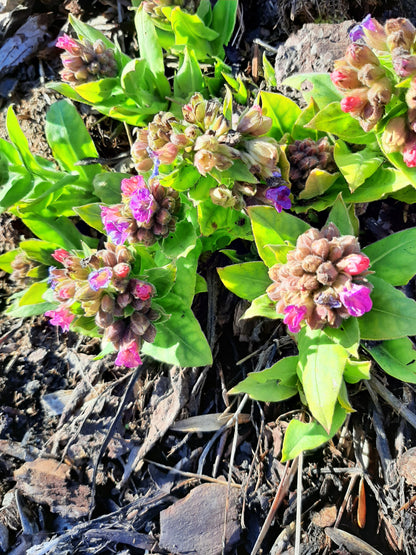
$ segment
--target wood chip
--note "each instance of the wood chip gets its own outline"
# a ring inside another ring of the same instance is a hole
[[[227,517],[226,528],[226,553],[237,544],[240,538],[240,528],[237,505],[239,492],[233,489],[229,493],[228,508],[226,512],[227,492],[227,484],[205,484],[194,488],[188,496],[161,512],[160,517],[161,532],[159,546],[175,555],[184,555],[190,553],[194,555],[220,555],[222,551],[222,540],[224,528],[225,513]]]
[[[327,506],[322,508],[319,512],[315,513],[312,517],[312,523],[316,526],[320,528],[324,528],[332,526],[335,522],[337,515],[337,508],[334,504],[330,506]]]
[[[411,485],[416,485],[416,447],[412,447],[399,458],[397,465],[397,469],[400,476],[404,477],[407,483]]]

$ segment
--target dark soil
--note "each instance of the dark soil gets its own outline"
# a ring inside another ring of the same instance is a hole
[[[229,554],[251,554],[281,483],[288,486],[258,553],[293,553],[296,504],[302,498],[302,553],[377,553],[360,544],[361,539],[382,553],[416,553],[415,482],[410,479],[415,463],[403,454],[416,445],[416,430],[380,398],[372,397],[363,384],[351,389],[350,396],[356,412],[351,415],[336,438],[322,449],[304,455],[300,491],[293,465],[287,480],[284,467],[279,461],[282,435],[290,419],[302,409],[299,401],[292,399],[278,405],[246,402],[239,427],[204,433],[207,415],[237,410],[236,400],[225,393],[249,372],[272,365],[278,358],[295,353],[295,346],[281,325],[261,319],[238,321],[246,305],[221,286],[215,268],[228,262],[220,253],[202,261],[200,271],[208,280],[208,294],[199,295],[194,307],[214,352],[214,364],[211,368],[178,370],[146,360],[140,372],[120,373],[109,359],[93,361],[100,349],[98,340],[59,333],[40,316],[24,321],[0,317],[0,553],[24,554],[151,553],[220,553],[225,519]],[[111,34],[132,35],[131,17],[127,2],[43,1],[25,2],[25,7],[13,10],[6,26],[0,19],[0,41],[12,36],[28,15],[43,13],[48,20],[48,35],[37,52],[0,80],[1,122],[8,104],[13,103],[33,153],[51,157],[43,132],[46,109],[58,97],[43,84],[58,77],[59,54],[52,44],[70,12]],[[411,0],[394,3],[369,1],[242,0],[239,37],[227,52],[234,69],[250,76],[254,39],[260,39],[275,48],[305,23],[336,22],[351,19],[359,20],[369,12],[381,18],[403,16],[416,19],[416,5]],[[362,233],[362,246],[398,230],[416,225],[416,208],[393,199],[358,207]],[[102,156],[109,157],[129,149],[123,127],[96,114],[83,106],[79,108]],[[0,243],[3,252],[15,247],[30,233],[15,217],[1,216]],[[410,411],[415,411],[415,389],[375,371],[384,384]],[[16,286],[7,275],[0,276],[0,305],[4,309]],[[240,487],[236,496],[223,485],[219,495],[201,486],[212,480],[222,483],[230,478]],[[192,427],[180,429],[177,424],[188,417],[199,417]],[[329,538],[324,529],[333,527],[336,517],[339,536]],[[416,298],[414,280],[405,289],[406,295]],[[200,516],[206,505],[212,518]],[[0,124],[0,136],[7,138],[4,124]],[[174,541],[182,541],[184,548],[173,548]],[[197,491],[196,506],[188,494]],[[202,536],[207,549],[197,547]],[[224,519],[224,508],[234,518]],[[184,525],[186,514],[192,515],[189,524]],[[248,249],[243,241],[235,248]]]

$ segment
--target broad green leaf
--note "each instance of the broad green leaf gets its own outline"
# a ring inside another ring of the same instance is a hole
[[[66,217],[50,218],[38,217],[22,218],[23,223],[39,238],[46,241],[57,245],[68,250],[81,248],[81,241],[83,241],[92,247],[96,247],[98,241],[92,238],[81,234],[70,220]]]
[[[162,324],[155,323],[157,331],[156,337],[154,343],[144,343],[142,352],[152,357],[157,360],[173,365],[177,365],[182,367],[195,366],[204,366],[212,363],[212,355],[208,344],[199,324],[190,308],[184,305],[183,301],[175,294],[171,293],[159,302],[167,313],[172,316]]]
[[[416,273],[416,228],[410,228],[388,236],[364,248],[363,251],[370,259],[371,263],[371,270],[375,272],[377,276],[381,278],[395,286],[405,285]]]
[[[379,166],[383,163],[384,160],[377,148],[377,152],[370,146],[356,152],[352,152],[343,140],[338,140],[335,145],[334,152],[335,161],[341,172],[349,185],[351,192],[353,192],[366,181],[369,177],[375,173]]]
[[[277,262],[276,255],[272,250],[265,247],[268,245],[289,245],[294,247],[298,236],[308,230],[310,226],[300,219],[285,212],[278,213],[274,207],[266,206],[254,206],[247,209],[250,217],[254,236],[259,255],[268,267],[272,266]]]
[[[198,240],[193,248],[189,248],[186,256],[179,257],[176,261],[176,279],[172,291],[174,293],[179,297],[186,306],[191,307],[195,293],[197,269],[199,258],[201,251],[201,241]]]
[[[277,319],[282,318],[283,315],[278,314],[276,311],[276,303],[270,300],[267,294],[263,294],[252,301],[251,306],[246,310],[241,319],[246,319],[254,317],[266,317],[270,319]]]
[[[371,310],[358,318],[360,330],[361,339],[370,340],[385,340],[402,338],[403,337],[416,335],[416,301],[406,297],[404,294],[382,279],[373,275],[369,275],[368,279],[374,286],[371,296],[373,306]]]
[[[320,110],[321,110],[329,104],[336,101],[339,103],[343,96],[333,84],[328,73],[309,73],[305,74],[296,74],[287,78],[283,81],[283,85],[291,87],[302,92],[303,96],[308,104],[313,98]],[[302,85],[306,81],[313,85],[312,89],[303,88]]]
[[[400,170],[390,167],[381,166],[376,171],[376,172],[366,179],[364,187],[360,187],[352,194],[348,192],[342,194],[345,202],[371,202],[385,198],[385,197],[403,189],[408,185],[409,181],[406,177]],[[416,196],[411,199],[411,203],[416,201]]]
[[[238,0],[218,0],[213,7],[212,15],[211,28],[218,33],[218,37],[212,40],[212,52],[214,56],[224,57],[224,46],[227,46],[234,30],[238,5]]]
[[[113,172],[104,172],[95,176],[93,182],[93,189],[95,194],[103,203],[111,205],[112,204],[117,204],[121,202],[121,180],[127,178],[131,177],[129,174]]]
[[[14,145],[8,141],[4,139],[0,138],[0,154],[5,157],[10,164],[15,165],[21,165],[22,161],[19,155],[18,151]]]
[[[355,357],[358,357],[358,350],[360,343],[360,335],[358,321],[356,317],[351,317],[344,320],[339,328],[333,328],[326,326],[323,330],[328,337],[330,337],[332,341],[339,344],[347,350],[349,354]]]
[[[266,53],[267,52],[263,52],[262,62],[264,79],[268,88],[273,87],[277,87],[277,81],[274,68],[267,58]]]
[[[307,178],[304,188],[298,196],[298,198],[302,200],[304,199],[306,200],[321,195],[327,191],[335,182],[339,176],[338,172],[334,173],[330,173],[322,169],[314,168],[310,173]]]
[[[316,141],[321,133],[317,131],[306,128],[305,125],[318,113],[319,109],[315,101],[311,98],[307,107],[303,109],[299,115],[291,132],[291,137],[295,140],[303,140],[307,138],[310,138]]]
[[[342,112],[339,101],[329,104],[320,110],[317,114],[305,127],[333,134],[346,141],[358,144],[367,144],[374,143],[376,139],[373,132],[365,132],[361,127],[358,121],[349,114]]]
[[[8,273],[12,273],[13,272],[13,268],[11,265],[12,261],[13,262],[17,255],[22,253],[22,250],[19,248],[15,248],[17,249],[10,250],[0,255],[0,270],[4,271]]]
[[[159,299],[162,298],[170,292],[174,284],[175,279],[176,275],[176,269],[174,264],[169,264],[163,267],[153,268],[148,269],[143,273],[156,289],[155,299]]]
[[[180,98],[187,100],[192,92],[202,92],[204,88],[204,82],[203,77],[198,60],[194,52],[186,47],[185,46],[184,55],[177,71],[174,76],[174,94],[175,98]]]
[[[286,430],[282,448],[282,462],[292,459],[299,455],[302,451],[306,451],[314,449],[324,444],[332,438],[341,427],[346,417],[346,410],[337,403],[334,412],[332,425],[328,434],[321,425],[315,422],[305,423],[295,419],[291,420]]]
[[[30,285],[30,286],[20,299],[19,306],[30,305],[41,303],[45,302],[43,296],[46,291],[47,291],[49,287],[48,283],[44,282],[37,282]]]
[[[41,302],[33,304],[28,304],[21,306],[16,303],[12,304],[5,312],[6,315],[12,318],[26,318],[43,314],[47,311],[55,309],[57,306],[57,302]]]
[[[259,261],[231,265],[223,268],[216,268],[222,281],[227,288],[239,297],[252,301],[261,295],[264,295],[266,288],[270,285],[271,281],[268,275],[268,269],[263,262]]]
[[[370,379],[371,362],[369,361],[354,360],[348,359],[345,368],[343,377],[346,382],[354,384],[364,379]]]
[[[247,377],[228,392],[232,395],[242,393],[246,393],[253,399],[265,402],[278,402],[290,398],[298,393],[297,380],[298,380],[296,370],[298,360],[298,356],[292,356],[281,359],[271,367],[259,372],[249,373]]]
[[[169,258],[173,258],[186,257],[191,250],[195,248],[197,237],[194,227],[191,222],[186,221],[182,221],[177,223],[175,231],[169,234],[162,242],[162,252]]]
[[[345,381],[343,380],[341,383],[341,385],[338,397],[338,402],[341,406],[341,407],[345,409],[347,413],[351,413],[356,411],[355,410],[350,403],[348,396],[348,393]]]
[[[198,274],[196,275],[195,288],[195,296],[199,293],[206,293],[208,290],[207,282],[204,277]]]
[[[193,166],[189,165],[187,166],[183,166],[171,172],[167,175],[160,178],[160,183],[165,187],[170,187],[178,191],[185,191],[192,188],[201,178],[201,176],[197,169]]]
[[[234,161],[232,166],[228,170],[222,171],[217,170],[214,168],[210,173],[220,184],[224,184],[233,185],[235,181],[243,181],[249,183],[258,183],[257,179],[250,171],[245,163],[238,159]]]
[[[231,238],[241,238],[249,240],[252,238],[249,219],[244,213],[233,209],[220,206],[213,204],[211,200],[208,200],[199,204],[197,208],[198,214],[198,220],[202,234],[208,236],[219,230],[227,231]]]
[[[198,59],[203,60],[209,58],[214,55],[213,48],[213,41],[219,37],[218,32],[206,26],[197,14],[191,14],[183,12],[179,7],[175,7],[171,12],[171,22],[175,37],[175,47],[185,46],[194,51]]]
[[[47,140],[52,150],[54,156],[60,165],[61,168],[69,172],[76,171],[87,183],[91,182],[95,175],[101,171],[101,167],[97,164],[86,166],[77,166],[76,163],[85,158],[94,158],[98,157],[97,151],[82,120],[77,111],[70,101],[66,100],[61,100],[52,104],[47,113],[45,131]]]
[[[105,232],[101,217],[101,205],[98,203],[93,203],[85,205],[74,207],[73,209],[75,213],[79,215],[81,219],[87,223],[91,227],[99,231],[105,235]]]
[[[57,245],[49,242],[43,241],[36,239],[29,239],[27,240],[21,241],[19,246],[26,254],[30,259],[39,262],[48,266],[55,265],[57,261],[50,255],[57,249]]]
[[[328,216],[326,224],[333,223],[336,225],[342,235],[355,235],[355,229],[352,221],[350,216],[351,216],[349,211],[345,204],[341,195],[339,195],[336,200]]]
[[[391,164],[400,170],[411,185],[416,189],[416,168],[412,167],[408,167],[405,163],[403,159],[403,154],[400,152],[388,152],[383,148],[382,138],[383,132],[377,133],[378,144],[380,148],[384,155]]]
[[[365,343],[364,347],[371,355],[383,370],[388,374],[402,381],[412,383],[416,383],[416,351],[413,343],[408,337],[385,341],[377,345],[371,346]]]
[[[70,326],[70,330],[89,337],[102,337],[102,332],[100,332],[95,321],[94,317],[80,316],[73,320]]]
[[[291,133],[295,124],[301,113],[301,109],[290,99],[280,94],[261,91],[258,98],[264,115],[270,117],[272,120],[272,125],[271,129],[268,133],[268,135],[273,137],[277,140],[280,140],[285,133]]]
[[[343,374],[348,354],[345,348],[335,343],[327,336],[323,330],[312,330],[305,326],[299,334],[298,339],[299,359],[298,372],[309,408],[313,416],[328,432],[331,428],[334,411],[342,381]]]
[[[74,86],[74,90],[84,99],[93,104],[100,104],[110,98],[115,96],[117,89],[119,93],[121,93],[120,84],[120,80],[117,78],[104,78]]]
[[[22,167],[16,167],[9,173],[7,183],[0,187],[0,212],[4,212],[18,203],[26,196],[32,192],[36,182],[28,172]]]

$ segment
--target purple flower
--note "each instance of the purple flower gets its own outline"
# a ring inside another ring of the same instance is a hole
[[[101,206],[101,218],[107,235],[115,245],[123,245],[128,236],[128,232],[129,222],[122,219],[121,209],[122,205],[116,205],[111,207]]]
[[[355,42],[364,37],[364,32],[361,24],[359,24],[354,26],[351,30],[349,34],[349,37],[352,42]]]
[[[267,190],[265,195],[267,199],[272,201],[276,210],[280,213],[284,209],[291,209],[291,201],[289,197],[290,193],[290,189],[284,185],[276,188],[270,188]]]
[[[143,187],[139,188],[135,191],[131,197],[130,204],[130,208],[133,215],[137,222],[142,223],[148,224],[150,221],[155,211],[156,205],[155,199],[145,185]]]
[[[353,283],[351,288],[344,287],[344,290],[339,294],[341,301],[351,316],[359,317],[372,309],[372,302],[370,296],[371,291],[367,286],[359,285]]]
[[[56,325],[61,327],[63,332],[69,331],[69,327],[71,323],[76,316],[70,312],[64,305],[60,305],[57,310],[52,310],[45,312],[45,316],[49,317],[51,325]]]
[[[98,291],[99,289],[107,287],[110,282],[113,273],[111,267],[104,267],[100,269],[92,272],[88,276],[89,287],[94,291]]]
[[[124,366],[128,368],[134,368],[142,364],[142,362],[139,353],[137,344],[135,340],[133,340],[125,346],[120,349],[117,356],[115,360],[115,364],[119,366]]]
[[[154,164],[152,174],[151,174],[149,179],[156,178],[159,174],[159,172],[160,160],[155,151],[154,151],[149,147],[146,148],[147,152],[149,156],[152,160]]]
[[[288,305],[284,310],[285,318],[284,316],[283,322],[287,325],[289,329],[292,333],[296,333],[300,331],[300,323],[305,317],[307,310],[308,309],[304,306]]]
[[[130,178],[126,178],[121,181],[121,191],[125,196],[130,197],[136,192],[138,188],[142,188],[146,186],[144,179],[140,174],[136,176],[131,176]]]

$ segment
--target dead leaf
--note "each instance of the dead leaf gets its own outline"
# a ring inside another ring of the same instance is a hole
[[[199,433],[200,432],[211,432],[216,431],[229,422],[234,415],[234,413],[229,413],[225,414],[221,413],[215,413],[213,414],[207,414],[190,417],[176,422],[172,424],[171,429],[178,432],[190,433],[193,432]],[[240,424],[249,422],[250,418],[250,414],[240,414],[238,417],[238,423]]]
[[[312,523],[316,526],[320,528],[331,527],[335,522],[337,515],[337,509],[336,505],[329,505],[331,506],[326,506],[312,516]]]
[[[339,546],[343,546],[353,555],[382,555],[379,551],[371,546],[367,543],[352,534],[336,528],[325,528],[325,532],[330,539]]]

